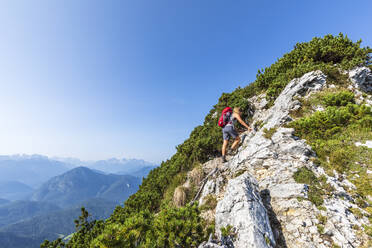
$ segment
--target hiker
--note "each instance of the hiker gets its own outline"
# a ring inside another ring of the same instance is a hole
[[[231,149],[234,150],[237,148],[240,141],[241,140],[237,132],[234,127],[236,120],[238,120],[240,124],[247,128],[250,132],[252,130],[241,118],[240,114],[241,116],[240,108],[236,107],[235,107],[233,111],[229,106],[222,111],[222,113],[221,117],[218,123],[219,126],[223,127],[222,131],[223,135],[222,156],[222,158],[223,162],[227,162],[226,159],[225,154],[226,156],[226,149],[230,138],[231,136],[234,140],[233,145],[232,143]]]

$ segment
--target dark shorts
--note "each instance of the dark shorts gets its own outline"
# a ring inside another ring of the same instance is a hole
[[[224,140],[229,140],[230,136],[231,137],[235,140],[238,135],[238,133],[237,133],[232,125],[228,125],[226,126],[222,129],[223,137]]]

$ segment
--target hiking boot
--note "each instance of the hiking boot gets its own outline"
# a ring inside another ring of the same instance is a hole
[[[224,156],[222,156],[222,161],[223,163],[227,162],[226,157]]]

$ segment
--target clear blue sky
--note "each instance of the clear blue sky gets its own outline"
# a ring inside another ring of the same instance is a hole
[[[195,126],[202,123],[206,114],[217,101],[222,92],[230,92],[239,86],[244,86],[254,81],[257,70],[268,66],[285,53],[290,51],[297,42],[309,41],[313,37],[342,32],[354,40],[363,39],[363,45],[372,46],[372,1],[280,1],[174,0],[90,1],[68,0],[22,1],[10,0],[0,2],[0,154],[36,153],[52,156],[65,156],[86,159],[103,159],[111,157],[141,158],[157,162],[169,158],[175,151],[175,146],[183,142]]]

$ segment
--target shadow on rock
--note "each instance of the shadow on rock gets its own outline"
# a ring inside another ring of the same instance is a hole
[[[274,235],[276,243],[276,247],[279,248],[287,248],[286,242],[282,231],[282,226],[272,208],[271,204],[271,200],[270,191],[266,189],[260,192],[261,197],[264,205],[267,211],[268,217],[269,217],[270,225]]]

